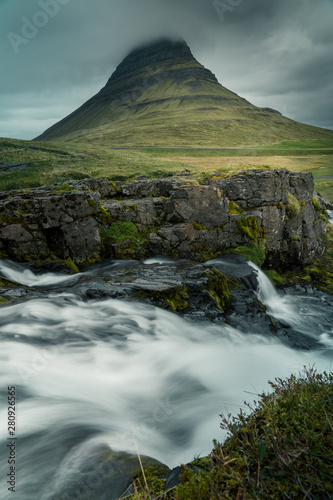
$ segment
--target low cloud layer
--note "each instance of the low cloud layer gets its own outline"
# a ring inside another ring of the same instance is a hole
[[[181,36],[189,44],[195,57],[216,75],[221,84],[257,105],[276,108],[290,118],[314,125],[333,129],[333,34],[331,23],[333,16],[333,2],[329,0],[296,0],[292,3],[288,0],[211,0],[131,0],[28,0],[19,2],[0,0],[0,27],[1,33],[0,58],[2,65],[0,84],[0,136],[31,139],[74,110],[103,87],[115,68],[134,47],[162,36]]]

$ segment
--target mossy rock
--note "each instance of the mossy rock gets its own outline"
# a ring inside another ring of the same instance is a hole
[[[315,210],[317,211],[321,211],[321,206],[319,200],[315,197],[313,197],[312,202],[312,204]]]
[[[231,250],[230,248],[227,253],[233,253],[244,256],[246,258],[260,267],[261,266],[262,266],[265,260],[266,255],[265,250],[264,248],[256,246],[251,247],[245,246],[239,246]]]
[[[206,289],[209,295],[214,301],[219,309],[224,311],[230,308],[230,297],[228,279],[224,274],[213,267],[210,267],[209,271],[206,272],[209,277]]]
[[[7,279],[1,276],[0,277],[0,287],[16,287],[20,286],[19,284],[13,281]]]
[[[322,236],[325,246],[325,250],[321,259],[316,259],[309,265],[303,268],[288,271],[283,276],[287,283],[299,283],[310,284],[314,287],[327,293],[332,294],[333,292],[333,228],[329,228],[328,234]]]
[[[134,223],[129,221],[118,221],[112,223],[107,230],[101,230],[101,241],[104,246],[113,246],[116,250],[116,256],[118,259],[139,258],[143,258],[145,255],[145,250],[149,240],[148,237],[151,232],[151,230],[140,232],[139,231]]]
[[[229,209],[228,213],[236,215],[240,215],[244,212],[243,211],[239,206],[239,205],[234,202],[230,202],[229,207]]]
[[[67,192],[72,191],[75,189],[72,187],[68,185],[70,184],[66,183],[59,186],[54,186],[54,191],[59,192]]]
[[[288,193],[288,203],[286,207],[286,214],[289,219],[291,219],[295,217],[299,214],[301,207],[299,200],[296,199],[295,196],[290,193]]]
[[[283,284],[284,280],[282,276],[280,276],[276,270],[264,270],[265,273],[269,278],[275,286],[280,286]]]
[[[259,246],[263,246],[264,241],[267,235],[263,227],[259,226],[258,220],[254,216],[246,217],[242,215],[240,221],[237,221],[238,232],[243,235],[247,237],[250,245],[255,247]]]
[[[143,298],[149,298],[156,302],[158,306],[166,308],[174,312],[183,312],[188,306],[188,301],[189,297],[187,289],[185,283],[184,285],[173,288],[166,290],[161,291],[147,290],[140,290],[138,293],[139,296]]]

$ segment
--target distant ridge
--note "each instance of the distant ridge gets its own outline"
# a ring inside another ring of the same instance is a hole
[[[75,111],[40,135],[36,140],[72,142],[90,142],[103,145],[120,146],[242,146],[279,142],[286,140],[333,139],[333,131],[302,124],[284,117],[277,111],[267,108],[258,108],[221,85],[211,71],[205,68],[194,58],[188,45],[184,40],[161,39],[151,44],[136,48],[121,62],[106,84],[104,88]]]

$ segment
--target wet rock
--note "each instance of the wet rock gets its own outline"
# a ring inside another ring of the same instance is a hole
[[[141,468],[140,462],[138,456],[123,452],[116,452],[105,446],[100,445],[97,449],[91,451],[91,456],[89,460],[76,457],[75,465],[68,468],[66,476],[66,483],[61,485],[56,485],[57,494],[49,498],[52,500],[79,500],[97,498],[100,500],[117,500],[123,495],[130,493],[132,482],[137,476]],[[168,470],[168,468],[155,459],[145,456],[140,457],[143,467],[159,467]]]

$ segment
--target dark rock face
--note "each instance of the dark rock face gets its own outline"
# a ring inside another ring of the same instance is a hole
[[[221,189],[225,189],[228,199],[238,204],[243,209],[249,209],[277,204],[281,202],[287,205],[288,201],[288,181],[291,175],[290,173],[284,170],[278,171],[261,171],[258,178],[258,171],[254,170],[250,170],[234,176],[227,180],[215,181]],[[312,201],[313,186],[309,188]]]
[[[77,181],[34,189],[0,194],[0,250],[3,255],[18,260],[45,259],[53,255],[61,259],[70,259],[79,264],[103,258],[141,258],[156,255],[203,261],[221,254],[240,245],[265,248],[267,262],[274,268],[284,264],[306,264],[323,253],[322,235],[327,231],[326,226],[312,202],[313,196],[313,179],[310,173],[293,174],[285,170],[247,170],[230,177],[214,176],[204,185],[199,185],[195,179],[181,175],[162,179],[139,179],[123,183],[112,183],[105,179]]]
[[[165,205],[165,211],[167,215],[166,220],[173,223],[182,222],[190,222],[195,221],[199,224],[210,227],[218,226],[226,222],[227,217],[222,215],[227,213],[228,209],[227,199],[223,196],[221,190],[211,186],[185,186],[178,189],[172,193],[169,200]]]

